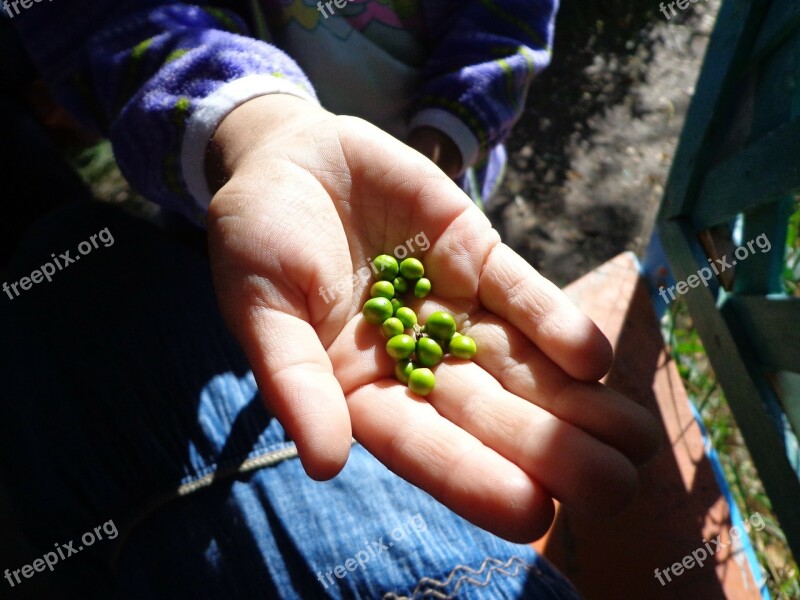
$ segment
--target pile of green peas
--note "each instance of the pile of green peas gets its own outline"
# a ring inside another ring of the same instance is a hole
[[[381,326],[383,336],[387,338],[386,351],[396,362],[394,371],[397,379],[419,395],[426,396],[435,388],[435,378],[431,368],[437,365],[447,353],[462,359],[471,359],[477,351],[475,341],[470,337],[456,332],[456,320],[450,313],[442,311],[432,313],[425,324],[420,324],[414,310],[406,306],[399,296],[411,290],[416,298],[424,298],[431,292],[431,281],[424,277],[425,271],[422,262],[415,258],[406,258],[399,264],[393,256],[384,254],[374,260],[376,282],[370,288],[370,299],[363,305],[362,314],[367,323]]]

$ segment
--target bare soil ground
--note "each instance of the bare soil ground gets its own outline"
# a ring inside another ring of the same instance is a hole
[[[555,282],[562,286],[624,250],[632,250],[641,256],[649,241],[670,164],[721,0],[692,4],[686,11],[667,21],[655,0],[564,0],[559,14],[553,62],[533,83],[525,112],[508,144],[510,157],[508,173],[500,192],[488,203],[487,212],[507,243]]]

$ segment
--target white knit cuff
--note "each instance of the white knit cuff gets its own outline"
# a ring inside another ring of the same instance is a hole
[[[299,86],[285,79],[269,75],[250,75],[226,83],[211,94],[198,102],[187,121],[181,149],[181,169],[189,192],[204,214],[207,210],[212,198],[205,175],[205,158],[207,146],[218,126],[235,108],[252,99],[260,96],[279,93],[288,94],[318,103],[314,97]]]
[[[441,109],[424,109],[413,116],[409,125],[409,130],[427,126],[440,130],[451,138],[458,148],[461,154],[462,166],[459,176],[475,163],[479,155],[480,146],[476,137],[465,123],[451,113]]]

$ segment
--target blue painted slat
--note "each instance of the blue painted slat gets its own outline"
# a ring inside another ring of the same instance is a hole
[[[717,18],[717,24],[712,34],[704,62],[673,162],[660,213],[661,218],[672,218],[685,213],[693,202],[693,197],[697,190],[699,169],[704,164],[709,164],[714,157],[706,150],[713,130],[713,122],[716,110],[738,72],[745,64],[750,54],[758,32],[758,26],[765,16],[769,3],[762,0],[725,0],[722,5]]]
[[[788,220],[794,207],[793,197],[787,196],[773,204],[764,206],[746,215],[743,229],[742,242],[750,253],[746,260],[737,262],[733,291],[738,294],[751,295],[779,294],[783,292],[783,273]]]
[[[768,298],[764,296],[750,296],[732,295],[727,301],[735,313],[753,346],[759,365],[772,372],[783,370],[800,373],[800,298],[783,297],[779,298]],[[800,398],[793,400],[800,405]]]
[[[743,151],[714,168],[705,178],[695,206],[692,220],[697,230],[702,230],[718,224],[728,222],[742,212],[750,211],[762,205],[779,200],[789,193],[800,192],[800,161],[797,156],[800,145],[800,119],[781,127],[756,142]]]
[[[774,376],[773,383],[782,399],[789,399],[789,401],[783,403],[787,418],[794,433],[796,438],[800,436],[800,399],[800,373],[792,372],[779,372]],[[800,465],[800,453],[796,452],[794,458],[796,465]]]
[[[787,122],[800,118],[800,89],[797,84],[800,79],[800,32],[795,36],[785,39],[782,45],[763,60],[759,68],[759,75],[755,93],[751,138],[755,139]],[[783,248],[786,237],[788,220],[793,206],[792,195],[788,194],[771,205],[761,207],[745,215],[742,239],[745,243],[757,238],[769,240],[772,247],[768,253],[758,252],[740,264],[737,270],[734,291],[741,294],[773,294],[782,292],[782,277],[784,258]],[[800,4],[795,0],[775,0],[764,27],[768,29],[781,20],[781,14],[790,20],[800,14]],[[795,161],[800,163],[800,144],[789,152],[795,155]]]
[[[752,55],[750,59],[750,64],[757,64],[764,60],[767,56],[788,39],[797,34],[797,30],[800,26],[800,4],[795,0],[773,0],[768,14],[762,27]]]

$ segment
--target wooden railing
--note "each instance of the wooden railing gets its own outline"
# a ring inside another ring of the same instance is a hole
[[[796,0],[724,0],[708,50],[672,167],[659,218],[659,231],[676,281],[684,283],[684,297],[775,512],[795,557],[800,558],[800,456],[796,442],[800,431],[800,298],[785,295],[782,280],[788,221],[800,189],[800,2]],[[712,267],[716,267],[709,286],[694,283]]]

